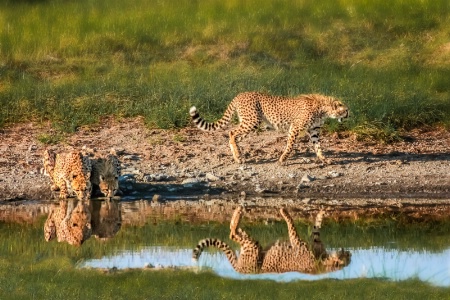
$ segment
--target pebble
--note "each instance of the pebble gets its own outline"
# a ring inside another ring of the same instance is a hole
[[[136,181],[136,180],[133,174],[126,174],[119,177],[119,183],[135,183]]]
[[[266,190],[259,185],[261,184],[257,184],[255,187],[255,192],[258,193],[264,193]]]
[[[328,172],[328,175],[332,178],[334,178],[342,176],[343,174],[336,171],[332,171]]]
[[[188,178],[184,180],[183,179],[182,185],[187,188],[191,188],[195,186],[204,184],[206,183],[202,180],[201,180],[194,178]]]
[[[311,203],[311,198],[305,198],[301,200],[302,203],[307,204]]]
[[[302,183],[306,183],[314,181],[315,178],[314,177],[309,175],[310,174],[305,174],[302,178],[300,182]]]
[[[208,181],[212,182],[221,180],[221,177],[219,177],[211,173],[206,173],[205,176]]]
[[[154,181],[158,182],[165,181],[171,181],[175,180],[175,177],[166,175],[164,174],[147,174],[142,177],[143,182],[150,182]]]

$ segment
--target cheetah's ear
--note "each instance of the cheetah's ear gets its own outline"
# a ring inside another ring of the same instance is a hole
[[[341,102],[337,100],[334,100],[332,104],[333,110],[337,110],[341,105]]]
[[[105,179],[103,175],[99,175],[100,182],[103,182]]]

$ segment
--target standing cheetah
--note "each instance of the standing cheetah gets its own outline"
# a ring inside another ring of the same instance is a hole
[[[224,242],[217,239],[209,238],[201,240],[193,251],[193,259],[197,260],[205,247],[213,246],[223,251],[233,267],[236,271],[245,274],[297,272],[313,274],[336,271],[341,269],[349,264],[351,253],[342,249],[338,253],[328,254],[320,238],[320,234],[319,230],[321,226],[323,211],[319,212],[317,217],[312,235],[312,243],[309,245],[300,239],[294,226],[293,220],[284,209],[280,209],[280,212],[287,224],[290,242],[277,242],[266,250],[262,248],[258,241],[253,240],[247,233],[240,228],[238,228],[242,213],[242,208],[238,206],[233,215],[230,224],[230,239],[240,244],[241,248],[239,257],[237,258],[235,252]]]
[[[288,138],[286,147],[279,160],[280,163],[284,163],[293,148],[296,139],[301,136],[308,134],[314,146],[314,150],[319,160],[323,162],[328,162],[322,153],[319,140],[320,130],[322,126],[327,118],[341,119],[347,118],[349,114],[347,106],[340,101],[332,97],[317,94],[303,95],[292,98],[268,95],[256,92],[246,92],[238,95],[232,100],[221,119],[213,123],[209,123],[202,119],[193,105],[190,110],[190,115],[192,120],[199,129],[206,131],[213,131],[223,127],[229,123],[234,113],[237,112],[240,122],[239,126],[235,129],[231,130],[229,134],[229,143],[234,160],[238,163],[242,163],[240,152],[236,142],[237,137],[246,135],[252,131],[257,129],[263,121],[272,125],[275,129],[288,128]]]

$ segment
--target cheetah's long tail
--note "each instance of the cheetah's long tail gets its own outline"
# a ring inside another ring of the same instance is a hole
[[[231,249],[229,245],[222,241],[218,239],[212,238],[206,238],[202,240],[198,242],[198,244],[193,251],[193,253],[192,258],[197,261],[204,249],[204,248],[213,246],[223,251],[228,259],[232,266],[236,269],[237,263],[237,258],[235,252]]]
[[[189,112],[192,120],[195,125],[200,129],[206,131],[214,131],[220,128],[222,128],[229,124],[230,121],[236,109],[232,101],[229,106],[228,106],[221,119],[211,123],[206,121],[199,115],[195,106],[191,107]]]

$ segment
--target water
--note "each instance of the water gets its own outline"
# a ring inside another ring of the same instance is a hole
[[[76,253],[79,268],[115,268],[120,269],[139,268],[177,268],[190,269],[194,272],[201,270],[210,270],[220,276],[243,280],[255,280],[266,279],[282,282],[301,280],[376,278],[398,281],[416,278],[437,286],[450,286],[450,240],[448,236],[449,222],[436,222],[406,225],[391,220],[356,224],[347,223],[343,224],[329,223],[322,229],[322,239],[330,250],[342,247],[352,252],[351,263],[340,271],[316,275],[312,275],[297,273],[245,275],[235,272],[223,253],[210,248],[205,250],[197,262],[192,260],[192,250],[200,239],[207,237],[217,237],[229,243],[236,250],[238,245],[228,239],[230,215],[232,211],[222,207],[188,208],[173,208],[142,201],[138,202],[120,203],[116,202],[107,206],[105,202],[95,203],[90,206],[93,215],[99,216],[97,222],[105,220],[113,220],[114,230],[106,230],[111,234],[105,239],[98,235],[87,240]],[[35,202],[32,207],[37,211],[31,212],[19,208],[16,204],[9,214],[9,221],[2,220],[3,225],[12,223],[14,213],[22,220],[24,215],[34,216],[34,221],[27,219],[25,223],[37,224],[39,233],[34,229],[21,229],[21,239],[16,239],[15,234],[18,230],[14,225],[2,226],[2,242],[12,244],[2,249],[28,249],[30,244],[37,248],[34,252],[42,252],[48,255],[62,255],[68,245],[59,244],[54,240],[48,243],[44,241],[42,227],[45,213],[49,211]],[[287,240],[286,223],[279,221],[267,222],[267,216],[261,222],[250,218],[255,216],[257,211],[266,211],[266,208],[254,209],[244,215],[241,225],[251,236],[260,241],[263,246],[278,239]],[[296,223],[300,236],[305,236],[307,230],[306,226]],[[21,255],[36,255],[32,251]]]
[[[374,247],[370,249],[349,249],[352,253],[352,262],[342,270],[325,274],[313,275],[292,272],[280,274],[263,274],[251,275],[238,273],[232,268],[225,255],[219,252],[203,252],[198,262],[192,261],[192,249],[168,247],[152,246],[138,251],[124,251],[114,255],[82,262],[78,267],[105,268],[116,268],[120,269],[133,268],[144,268],[150,266],[160,268],[175,268],[210,269],[217,274],[224,277],[236,279],[266,279],[284,282],[299,280],[341,279],[370,278],[382,278],[397,281],[417,278],[423,281],[439,286],[450,286],[450,248],[438,253],[427,251],[414,251],[410,250],[404,251],[379,247]]]

